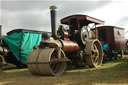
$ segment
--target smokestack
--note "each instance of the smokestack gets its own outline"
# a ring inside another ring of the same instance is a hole
[[[2,45],[2,38],[3,40],[2,35],[2,25],[0,25],[0,45]]]
[[[2,25],[0,25],[0,36],[2,36]]]
[[[52,36],[55,40],[57,37],[56,24],[56,6],[50,6],[51,19],[51,26],[52,30],[51,28],[52,34]]]

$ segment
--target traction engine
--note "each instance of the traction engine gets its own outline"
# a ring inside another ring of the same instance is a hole
[[[85,15],[74,15],[66,17],[62,19],[61,20],[61,24],[68,25],[69,27],[69,29],[64,29],[64,27],[63,25],[59,26],[58,31],[56,31],[56,8],[55,6],[51,6],[50,8],[51,14],[51,25],[52,35],[49,42],[51,42],[57,44],[61,49],[61,58],[58,58],[56,48],[44,48],[34,49],[30,54],[28,58],[27,64],[30,72],[34,74],[45,75],[50,75],[55,76],[63,74],[65,70],[67,65],[67,61],[75,65],[77,65],[80,63],[86,63],[90,66],[88,67],[97,67],[101,65],[102,63],[103,57],[103,53],[101,44],[99,40],[95,39],[89,39],[88,25],[94,23],[95,25],[100,24],[104,24],[104,22],[95,18]],[[43,44],[43,39],[40,43],[40,45]]]

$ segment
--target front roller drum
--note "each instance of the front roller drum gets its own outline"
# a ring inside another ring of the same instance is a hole
[[[66,59],[67,59],[63,51],[61,49],[61,59],[58,59],[57,55],[56,51],[57,52],[54,48],[49,48],[45,49],[33,50],[30,54],[28,58],[27,64],[28,66],[29,71],[34,74],[45,75],[55,76],[63,74],[66,68]]]
[[[89,40],[86,45],[84,58],[85,58],[87,63],[89,66],[90,67],[97,67],[102,65],[103,57],[103,53],[102,46],[99,40],[95,39],[96,40]]]

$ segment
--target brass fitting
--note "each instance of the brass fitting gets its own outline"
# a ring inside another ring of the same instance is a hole
[[[54,6],[50,6],[50,10],[54,10],[58,8],[57,7],[53,5]]]

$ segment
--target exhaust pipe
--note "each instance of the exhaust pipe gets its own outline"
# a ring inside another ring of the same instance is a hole
[[[0,36],[2,36],[2,25],[0,25]]]
[[[3,42],[2,38],[3,40],[2,33],[2,25],[0,25],[0,44],[1,46]]]
[[[56,6],[52,6],[50,7],[51,19],[51,26],[52,36],[55,40],[57,37],[56,24]]]

